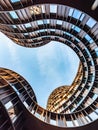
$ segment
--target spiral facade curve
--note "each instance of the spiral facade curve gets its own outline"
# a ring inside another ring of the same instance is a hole
[[[50,110],[45,109],[38,105],[36,97],[32,88],[26,80],[21,76],[15,72],[11,70],[3,68],[0,68],[0,114],[0,130],[32,130],[30,129],[39,130],[73,130],[71,129],[80,130],[93,130],[91,129],[97,130],[98,126],[98,17],[97,15],[98,11],[97,7],[94,12],[91,9],[94,0],[89,1],[79,0],[74,1],[70,0],[63,0],[59,1],[55,0],[39,0],[0,0],[0,31],[3,33],[17,44],[26,47],[32,48],[41,46],[47,44],[51,41],[59,41],[73,49],[78,56],[80,60],[82,68],[82,73],[80,77],[82,77],[74,92],[70,97],[63,106],[64,110],[58,113],[49,111]]]

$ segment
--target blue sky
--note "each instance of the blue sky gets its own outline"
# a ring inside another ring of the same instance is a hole
[[[36,48],[28,48],[22,47],[14,43],[4,35],[5,34],[0,33],[0,67],[2,67],[10,69],[15,71],[21,75],[29,82],[33,89],[36,95],[38,102],[41,106],[46,107],[46,103],[49,96],[52,91],[56,88],[63,85],[70,85],[72,82],[76,74],[78,67],[79,63],[79,59],[73,50],[71,49],[67,46],[61,43],[55,42],[53,41],[44,46]]]

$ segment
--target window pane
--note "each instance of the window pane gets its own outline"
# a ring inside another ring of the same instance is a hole
[[[21,0],[11,0],[12,3],[19,2]]]
[[[79,19],[79,18],[81,14],[81,12],[77,10],[75,10],[73,14],[73,17],[77,19]]]
[[[50,5],[50,12],[55,13],[57,12],[57,5]]]
[[[13,11],[9,12],[9,14],[10,14],[12,18],[17,19],[18,18],[17,14]]]
[[[87,21],[87,23],[86,24],[90,27],[92,28],[96,23],[96,21],[91,18]]]

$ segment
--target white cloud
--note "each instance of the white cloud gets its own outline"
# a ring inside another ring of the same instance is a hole
[[[39,66],[40,72],[42,75],[43,76],[47,76],[44,78],[54,78],[55,82],[58,81],[59,84],[63,82],[62,81],[64,78],[62,78],[60,74],[60,70],[56,70],[58,69],[57,66],[59,66],[59,62],[60,60],[64,60],[63,64],[64,64],[66,69],[64,70],[65,76],[64,76],[65,78],[65,82],[69,82],[68,81],[68,78],[73,77],[69,80],[69,81],[71,80],[72,82],[72,78],[74,78],[75,74],[77,73],[78,67],[75,66],[78,65],[79,61],[79,60],[75,53],[70,48],[65,46],[66,45],[60,45],[60,42],[57,46],[55,45],[59,43],[52,44],[54,43],[52,42],[50,43],[41,49],[38,50],[37,54],[37,58]],[[63,68],[62,67],[61,65],[61,68],[62,69],[65,69]],[[50,45],[53,44],[52,46]],[[71,77],[70,75],[71,73]]]
[[[5,54],[10,54],[8,56],[10,56],[10,57],[5,57],[5,59],[3,59],[3,62],[4,62],[4,60],[6,60],[6,58],[7,58],[7,60],[9,60],[14,67],[16,66],[19,67],[18,64],[20,64],[20,59],[19,59],[19,56],[18,53],[17,53],[16,48],[17,48],[16,46],[18,45],[15,45],[15,43],[13,43],[13,41],[12,41],[8,38],[4,34],[0,33],[0,43],[1,45],[0,46],[2,46],[0,47],[0,52],[2,50],[1,54],[5,55]],[[1,57],[4,58],[4,57]],[[4,53],[6,53],[4,54]]]

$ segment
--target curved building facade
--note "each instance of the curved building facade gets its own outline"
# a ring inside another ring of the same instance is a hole
[[[47,102],[47,110],[58,113],[70,113],[71,111],[71,109],[67,108],[69,106],[65,104],[67,104],[71,102],[73,97],[75,100],[74,95],[77,95],[78,97],[79,93],[79,92],[76,91],[80,84],[82,79],[83,74],[82,65],[81,63],[80,63],[78,71],[76,76],[74,80],[70,86],[62,86],[55,89],[50,95]],[[75,106],[72,106],[73,109],[75,109]],[[70,105],[72,105],[71,103]]]
[[[46,44],[50,41],[58,41],[69,46],[75,51],[79,58],[82,65],[82,77],[81,74],[79,79],[80,81],[75,90],[74,94],[71,94],[69,99],[65,102],[64,106],[64,110],[58,113],[50,111],[39,106],[37,102],[36,97],[31,87],[25,79],[17,73],[7,69],[0,68],[0,124],[0,130],[47,130],[73,130],[71,129],[80,130],[98,130],[98,15],[97,17],[98,11],[97,2],[93,0],[74,0],[76,1],[70,0],[59,0],[61,1],[53,0],[7,0],[0,0],[0,31],[6,35],[17,44],[26,47],[31,47],[29,48],[38,47]]]
[[[48,99],[47,106],[47,110],[54,112],[60,113],[61,109],[60,110],[60,106],[62,106],[64,102],[65,102],[67,97],[67,93],[70,88],[70,86],[63,86],[56,88],[50,95]]]

